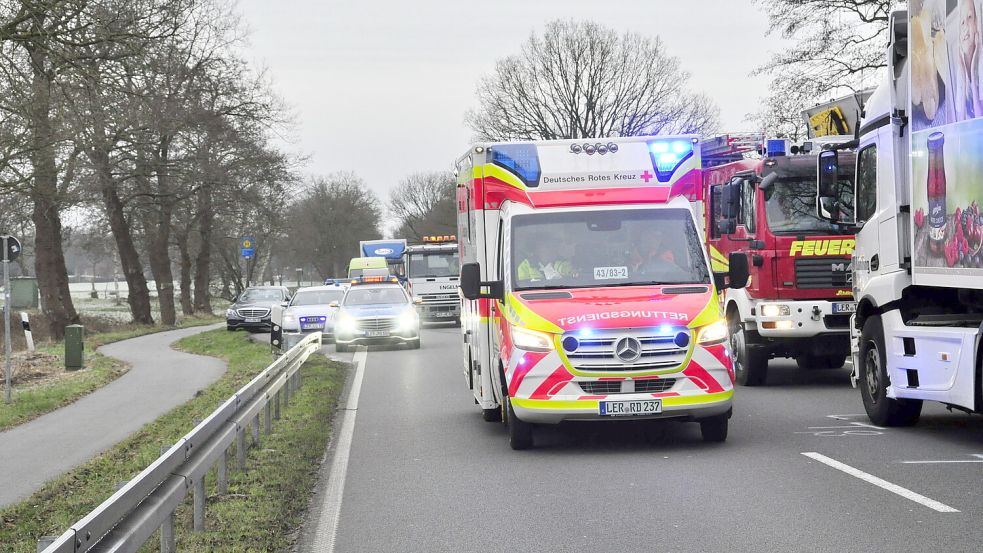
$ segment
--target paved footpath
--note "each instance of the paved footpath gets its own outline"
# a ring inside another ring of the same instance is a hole
[[[111,447],[156,418],[193,397],[195,393],[218,379],[226,370],[225,362],[214,358],[175,351],[169,345],[182,338],[220,327],[220,324],[162,332],[109,344],[99,349],[100,353],[125,361],[131,366],[126,374],[104,387],[63,408],[11,429],[0,434],[0,508],[28,497],[47,481],[72,469]]]

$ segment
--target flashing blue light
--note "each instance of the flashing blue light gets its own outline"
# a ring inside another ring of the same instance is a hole
[[[658,330],[659,334],[669,334],[673,332],[674,328],[670,325],[661,325]]]
[[[534,144],[503,144],[494,146],[490,150],[492,163],[504,168],[518,177],[529,187],[538,187],[541,171],[539,163],[537,149]]]
[[[579,330],[579,336],[583,338],[584,337],[590,337],[593,333],[592,329],[588,327],[585,327]]]
[[[786,145],[785,140],[777,139],[779,140],[770,139],[766,141],[766,151],[768,156],[771,157],[783,156],[786,154],[785,147]]]
[[[656,172],[657,181],[664,183],[669,181],[676,169],[686,160],[694,154],[694,142],[687,140],[659,140],[648,143],[648,145],[653,165]]]

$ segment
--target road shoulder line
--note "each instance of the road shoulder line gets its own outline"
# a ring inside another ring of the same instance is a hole
[[[802,452],[801,454],[835,469],[891,492],[941,513],[959,513],[959,510],[900,486],[892,483],[816,452]]]
[[[367,352],[364,347],[360,347],[354,356],[355,374],[346,404],[343,408],[343,420],[338,435],[337,446],[330,470],[324,498],[317,522],[317,527],[313,541],[313,550],[319,552],[334,552],[336,534],[340,516],[348,464],[354,431],[355,423]]]

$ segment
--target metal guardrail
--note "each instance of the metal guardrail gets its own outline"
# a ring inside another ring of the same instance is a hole
[[[205,476],[217,465],[218,494],[227,494],[229,450],[234,442],[238,470],[245,470],[247,442],[246,435],[251,426],[253,445],[259,445],[261,417],[267,435],[272,431],[272,419],[280,419],[281,405],[286,406],[290,397],[301,385],[300,367],[321,345],[321,333],[311,333],[270,365],[176,443],[162,452],[161,456],[91,512],[50,543],[39,542],[38,550],[44,553],[135,552],[160,528],[161,553],[173,553],[175,549],[174,512],[191,491],[193,498],[193,527],[195,531],[205,530]]]

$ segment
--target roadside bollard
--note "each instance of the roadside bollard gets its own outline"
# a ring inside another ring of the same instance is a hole
[[[65,365],[67,370],[78,370],[84,368],[84,327],[81,325],[70,325],[65,328],[64,348],[65,352]]]
[[[21,312],[22,327],[24,331],[26,344],[29,352],[35,352],[35,345],[33,340],[33,336],[30,325],[29,316],[27,312]]]

